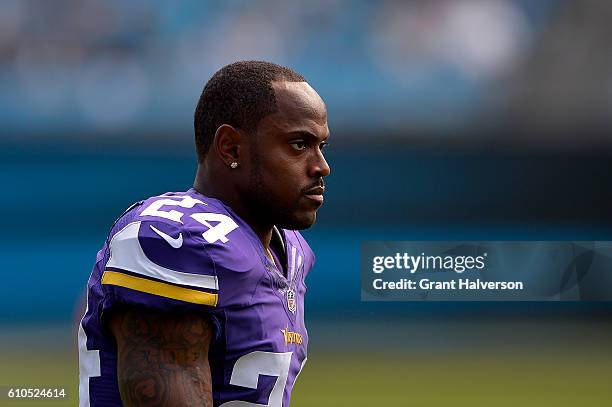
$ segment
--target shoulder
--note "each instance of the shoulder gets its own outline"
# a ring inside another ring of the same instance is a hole
[[[115,291],[114,296],[135,303],[136,294],[120,291],[122,287],[163,297],[208,305],[226,305],[243,290],[240,282],[247,278],[256,278],[251,271],[257,263],[252,244],[245,234],[240,220],[235,217],[218,201],[188,191],[180,193],[169,193],[149,198],[130,208],[114,225],[107,243],[109,255],[104,268],[102,284]],[[140,303],[149,306],[153,301],[148,297]]]
[[[168,193],[148,198],[132,207],[117,221],[109,237],[110,258],[107,266],[130,270],[154,265],[183,273],[206,274],[216,275],[218,268],[239,270],[251,268],[246,259],[241,258],[240,253],[245,253],[244,246],[249,244],[239,229],[239,223],[218,201],[189,192]]]

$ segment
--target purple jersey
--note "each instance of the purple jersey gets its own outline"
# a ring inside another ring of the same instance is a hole
[[[156,310],[170,312],[195,311],[207,316],[215,329],[209,353],[212,377],[214,405],[227,407],[288,406],[293,385],[306,360],[308,338],[304,322],[305,278],[314,263],[313,253],[301,235],[297,231],[281,230],[286,250],[286,277],[266,255],[264,247],[251,228],[230,209],[218,200],[206,197],[192,189],[186,192],[164,194],[135,204],[115,223],[105,244],[99,252],[87,288],[87,309],[79,327],[80,391],[80,406],[121,406],[117,377],[117,348],[113,337],[104,323],[109,310],[122,304],[142,306]]]

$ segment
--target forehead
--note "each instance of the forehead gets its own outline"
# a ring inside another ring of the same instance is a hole
[[[328,132],[327,123],[327,113],[325,105],[323,101],[316,91],[306,82],[289,82],[283,81],[272,83],[275,93],[277,107],[277,111],[263,118],[258,125],[259,129],[265,132],[273,130],[283,132],[307,131],[321,137],[326,137]]]

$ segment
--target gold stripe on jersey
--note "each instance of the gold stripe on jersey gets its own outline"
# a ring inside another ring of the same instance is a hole
[[[216,306],[218,301],[218,295],[210,293],[176,286],[169,284],[138,277],[114,271],[106,270],[103,274],[101,282],[104,284],[115,285],[155,295],[201,305]]]

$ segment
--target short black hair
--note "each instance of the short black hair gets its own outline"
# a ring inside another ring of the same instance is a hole
[[[194,113],[194,125],[196,149],[199,163],[203,161],[209,150],[217,130],[221,125],[226,124],[249,131],[254,131],[261,119],[277,110],[275,93],[271,83],[275,81],[301,82],[305,81],[303,76],[289,68],[265,61],[239,61],[225,66],[216,72],[206,84],[200,97]]]

